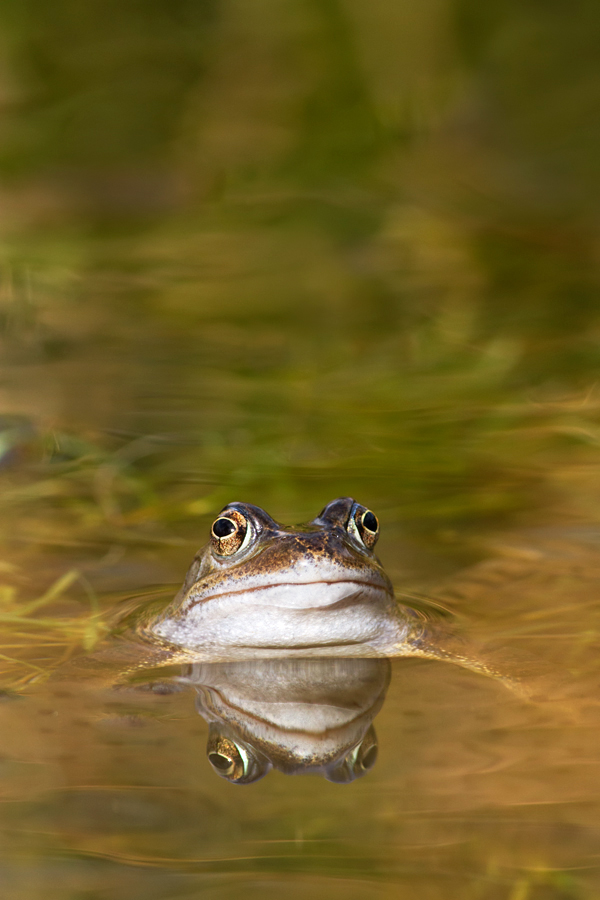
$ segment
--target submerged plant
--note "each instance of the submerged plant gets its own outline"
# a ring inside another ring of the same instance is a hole
[[[82,574],[73,568],[60,577],[40,596],[30,601],[20,600],[16,586],[9,584],[0,584],[0,626],[2,633],[0,644],[0,675],[5,685],[14,689],[28,683],[45,679],[58,666],[78,650],[91,651],[108,632],[96,595]],[[62,600],[72,586],[78,582],[83,587],[88,598],[90,608],[88,612],[77,615],[56,612],[56,604]],[[55,610],[53,615],[43,615],[47,611]]]

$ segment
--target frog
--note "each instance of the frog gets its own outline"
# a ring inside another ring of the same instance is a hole
[[[422,615],[396,601],[392,585],[374,551],[381,531],[377,514],[351,497],[340,497],[328,503],[316,517],[306,524],[290,527],[278,523],[263,509],[250,503],[232,502],[222,508],[211,525],[209,543],[196,554],[180,591],[166,609],[144,624],[143,635],[148,639],[208,661],[301,656],[354,657],[398,655],[400,649],[419,654],[425,627]]]

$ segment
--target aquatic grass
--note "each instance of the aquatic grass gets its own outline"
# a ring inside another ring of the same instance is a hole
[[[365,390],[365,408],[354,405],[369,426],[367,446],[348,447],[348,454],[326,456],[319,452],[335,424],[309,414],[280,455],[265,454],[263,438],[258,433],[236,467],[237,447],[206,440],[206,433],[185,442],[170,439],[98,437],[98,447],[69,436],[42,436],[43,446],[71,447],[72,458],[53,461],[51,454],[43,463],[16,473],[4,472],[3,479],[13,479],[0,500],[18,529],[25,527],[34,513],[37,528],[44,525],[56,546],[101,546],[166,547],[185,543],[181,535],[200,532],[199,522],[234,496],[282,505],[282,496],[298,520],[306,507],[311,515],[323,482],[351,485],[355,494],[381,491],[379,484],[395,484],[394,493],[381,497],[378,512],[389,522],[404,520],[432,531],[442,523],[477,521],[524,507],[523,485],[542,494],[557,476],[556,463],[564,453],[571,465],[575,453],[589,456],[600,417],[600,404],[594,392],[548,402],[508,400],[495,406],[480,384],[482,398],[456,415],[434,377],[427,387],[413,388],[401,396],[387,383],[354,382],[356,393]],[[2,666],[7,683],[22,683],[41,678],[76,651],[90,652],[111,631],[96,595],[80,570],[73,567],[60,576],[40,596],[24,600],[15,584],[0,584],[0,614]],[[518,629],[534,635],[554,630],[543,611],[525,616]],[[85,593],[90,611],[73,614],[63,606],[75,588]],[[326,381],[325,394],[343,416],[344,397]],[[389,413],[404,410],[401,433],[397,425],[389,429]],[[506,470],[518,466],[512,476],[520,491],[504,489]],[[16,531],[5,520],[0,532],[7,546]],[[470,370],[465,371],[465,397],[474,394]],[[453,443],[460,448],[464,458],[447,458]],[[430,430],[443,428],[439,442],[430,439]],[[99,481],[106,492],[102,503],[97,495]],[[369,389],[376,401],[370,409],[366,398]],[[289,383],[296,389],[299,376],[289,375]],[[196,483],[203,485],[204,494],[194,496]],[[139,453],[144,445],[160,452]],[[474,477],[474,463],[481,467],[481,476]],[[3,572],[10,576],[10,564],[4,563]],[[521,454],[528,456],[528,464],[518,459]],[[200,479],[199,461],[205,470]],[[63,602],[59,615],[53,610]]]
[[[573,470],[573,459],[592,465],[600,431],[600,405],[594,396],[568,396],[562,401],[523,400],[479,379],[468,364],[451,376],[433,371],[414,376],[408,389],[401,375],[381,378],[365,364],[360,372],[326,373],[310,387],[301,373],[288,372],[285,379],[235,379],[222,402],[227,406],[235,394],[235,412],[219,422],[209,415],[200,430],[193,423],[184,434],[122,438],[97,434],[97,449],[66,461],[51,455],[39,464],[2,474],[0,539],[9,540],[20,532],[42,544],[149,545],[180,543],[181,529],[214,512],[232,498],[249,499],[270,507],[276,514],[302,517],[334,492],[364,496],[390,521],[402,520],[429,531],[462,523],[466,525],[548,503],[589,503],[589,489],[584,485],[559,498],[561,477]],[[292,400],[301,388],[306,393],[301,408]],[[352,431],[340,428],[343,421],[353,421]],[[55,441],[56,434],[41,439],[42,445]]]
[[[193,394],[204,390],[211,399],[200,424],[193,416],[181,432],[137,434],[22,429],[28,456],[0,470],[0,541],[7,549],[25,542],[56,549],[83,548],[95,557],[110,547],[127,547],[134,555],[142,548],[184,547],[203,533],[206,518],[231,499],[252,500],[289,522],[309,517],[332,495],[353,493],[376,507],[386,525],[400,523],[434,537],[438,529],[456,528],[467,537],[485,521],[495,522],[553,505],[574,513],[594,501],[588,478],[573,486],[574,464],[594,466],[600,431],[600,398],[596,388],[548,396],[509,385],[520,354],[517,344],[494,340],[461,350],[433,323],[423,324],[411,359],[398,364],[399,338],[393,335],[356,353],[342,343],[334,344],[335,365],[321,364],[312,372],[292,363],[267,372],[232,369],[224,379],[214,381],[213,371],[193,370],[195,354],[182,364]],[[0,584],[1,653],[6,677],[28,680],[37,677],[77,650],[91,651],[110,630],[97,598],[79,568],[70,568],[36,598],[24,600],[13,583]],[[76,588],[86,593],[89,611],[83,614],[52,610]],[[11,574],[6,562],[0,572]]]
[[[0,669],[3,678],[12,688],[45,678],[58,666],[79,649],[88,653],[110,632],[99,606],[97,597],[82,573],[74,569],[61,575],[41,596],[29,601],[21,601],[14,585],[0,585],[0,628],[3,636],[0,642],[0,659],[4,664]],[[69,615],[39,616],[40,611],[64,599],[71,587],[78,583],[84,588],[91,609],[87,614]],[[26,653],[17,657],[9,655],[5,651],[21,649]],[[38,664],[42,659],[47,661],[46,665]],[[51,651],[48,658],[43,651]],[[24,643],[13,643],[20,638]]]
[[[587,890],[571,872],[551,869],[540,866],[525,873],[516,880],[507,896],[507,900],[531,900],[540,896],[547,896],[561,900],[577,900],[588,896]]]

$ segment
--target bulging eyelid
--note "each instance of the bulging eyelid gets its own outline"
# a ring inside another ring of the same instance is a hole
[[[351,515],[347,524],[347,529],[348,533],[352,535],[359,543],[364,544],[356,523],[356,513]]]

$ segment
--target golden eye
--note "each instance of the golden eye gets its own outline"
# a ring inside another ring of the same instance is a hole
[[[249,535],[248,521],[242,513],[235,509],[226,509],[213,523],[211,531],[211,540],[215,553],[220,556],[231,556],[243,547],[246,539]]]
[[[217,539],[221,539],[230,535],[237,530],[237,524],[232,520],[226,517],[220,517],[213,523],[212,532]]]
[[[236,740],[221,733],[218,725],[214,723],[209,726],[209,736],[207,750],[208,759],[214,772],[231,783],[242,784],[247,784],[257,780],[265,775],[270,767],[270,763],[249,744]]]
[[[378,753],[378,747],[374,732],[371,728],[367,736],[360,745],[356,758],[356,766],[359,766],[365,772],[370,770],[376,764]]]
[[[376,762],[378,751],[376,734],[372,724],[360,744],[352,749],[347,755],[324,775],[330,781],[340,783],[348,783],[362,776],[372,769]]]
[[[242,780],[246,772],[247,764],[246,756],[233,740],[225,736],[213,733],[209,738],[209,744],[207,748],[207,756],[213,768],[220,776],[233,781]]]
[[[366,530],[372,533],[377,533],[379,528],[379,524],[377,519],[373,512],[369,510],[363,514],[361,521],[363,525]]]
[[[208,754],[208,758],[212,766],[218,770],[219,774],[226,776],[233,775],[236,765],[236,760],[223,753],[217,752],[212,752]]]
[[[357,534],[360,540],[368,550],[372,550],[376,544],[379,534],[379,524],[377,518],[373,512],[369,510],[365,510],[364,507],[356,510],[353,523]]]

